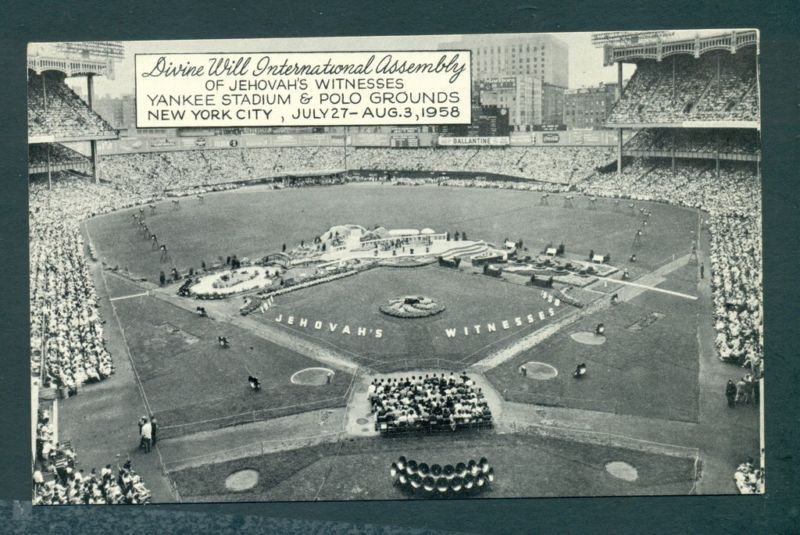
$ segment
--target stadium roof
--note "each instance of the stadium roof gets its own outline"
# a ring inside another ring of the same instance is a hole
[[[38,74],[52,70],[62,72],[67,76],[94,75],[101,75],[114,79],[114,61],[124,58],[124,47],[121,43],[108,41],[97,42],[41,43],[32,43],[28,46],[27,67]]]
[[[604,46],[604,65],[608,66],[618,62],[628,63],[654,59],[658,61],[670,56],[680,54],[692,55],[696,58],[707,52],[715,50],[724,50],[735,54],[739,49],[749,46],[758,46],[758,30],[747,30],[735,31],[704,37],[697,36],[693,38],[670,41],[661,40],[644,44],[636,44],[616,46],[610,45]]]
[[[111,63],[107,61],[88,59],[73,60],[64,58],[38,56],[36,57],[28,57],[27,63],[28,69],[32,70],[37,74],[50,70],[62,72],[68,77],[82,75],[107,75],[111,70]]]

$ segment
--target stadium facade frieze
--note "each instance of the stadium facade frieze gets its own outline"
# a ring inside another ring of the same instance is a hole
[[[650,43],[615,46],[606,45],[604,49],[604,65],[608,66],[618,62],[634,62],[643,60],[654,59],[660,61],[668,57],[679,54],[689,54],[698,59],[703,53],[719,50],[729,51],[734,54],[741,48],[748,46],[759,46],[758,30],[752,29],[733,31],[717,35],[677,40],[667,42],[659,41]]]

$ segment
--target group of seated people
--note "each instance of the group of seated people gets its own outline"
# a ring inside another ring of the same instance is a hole
[[[690,153],[755,154],[759,149],[759,141],[757,131],[748,129],[706,129],[646,128],[638,131],[625,145],[624,150],[672,151]]]
[[[452,147],[420,148],[405,150],[395,150],[380,148],[357,148],[348,153],[348,167],[352,169],[369,170],[429,171],[472,172],[498,174],[540,181],[567,184],[584,177],[595,169],[609,162],[613,157],[613,150],[609,147],[531,147]]]
[[[467,427],[491,425],[492,414],[481,388],[465,373],[458,374],[430,374],[391,378],[378,378],[373,380],[368,387],[368,397],[372,413],[376,415],[376,429],[383,433],[388,433],[401,430],[429,430],[446,429],[455,430],[461,427]]]
[[[52,190],[48,190],[45,185],[31,184],[29,205],[31,351],[35,372],[44,366],[43,386],[65,387],[74,392],[83,383],[102,380],[114,372],[114,367],[105,346],[103,322],[100,316],[97,296],[84,252],[84,242],[77,222],[93,213],[101,212],[119,205],[109,201],[109,189],[78,179],[63,179],[55,182]]]
[[[697,59],[688,55],[677,55],[665,61],[649,60],[638,62],[636,70],[625,88],[622,97],[615,106],[607,121],[611,123],[661,123],[695,121],[759,121],[756,67],[756,58],[752,51],[744,50],[733,55],[728,52],[706,53]]]
[[[132,194],[156,196],[196,187],[298,175],[296,179],[281,181],[280,187],[338,184],[344,180],[340,177],[302,177],[302,173],[340,172],[345,169],[342,147],[281,147],[263,148],[150,152],[101,156],[99,163],[99,176]],[[438,147],[407,150],[383,148],[349,148],[347,155],[347,168],[361,171],[420,171],[483,172],[567,185],[581,179],[613,158],[612,149],[608,147],[516,147],[444,148]],[[376,180],[367,176],[359,176],[360,181]]]
[[[98,472],[93,468],[88,473],[83,469],[79,468],[75,450],[70,443],[59,443],[54,435],[49,408],[40,408],[38,413],[37,432],[37,454],[33,475],[33,505],[123,504],[140,504],[150,502],[150,493],[140,476],[133,471],[129,460],[115,472],[110,463]]]
[[[28,145],[28,161],[29,167],[36,167],[45,166],[49,161],[51,165],[65,164],[88,163],[88,157],[75,150],[62,144],[56,143],[38,143]]]
[[[390,475],[394,484],[399,485],[402,489],[428,497],[439,496],[457,497],[461,495],[473,494],[487,489],[495,479],[494,469],[483,456],[478,462],[472,460],[451,465],[428,464],[423,462],[418,463],[414,460],[407,460],[405,456],[401,456],[390,466]]]
[[[64,137],[81,137],[89,135],[112,135],[116,132],[102,117],[90,109],[86,103],[68,86],[64,82],[64,74],[53,71],[37,74],[28,70],[28,83],[27,87],[28,101],[28,128],[29,136],[40,136],[44,135]]]
[[[721,360],[730,361],[748,368],[757,376],[761,373],[763,350],[762,267],[761,248],[761,222],[749,220],[734,214],[711,217],[710,223],[712,238],[710,254],[712,269],[711,281],[713,296],[715,327],[718,334],[715,341]]]
[[[746,461],[738,466],[734,475],[734,479],[738,490],[741,494],[764,494],[764,470],[755,466],[752,458],[748,457]]]
[[[133,193],[143,195],[163,195],[165,191],[180,191],[185,189],[226,183],[246,181],[328,170],[332,173],[344,170],[343,160],[344,156],[341,147],[281,147],[277,148],[241,148],[212,150],[208,149],[159,152],[147,152],[101,156],[99,163],[99,174],[101,178],[109,181]]]

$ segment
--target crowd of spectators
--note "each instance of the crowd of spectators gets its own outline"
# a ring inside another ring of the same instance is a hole
[[[28,136],[82,137],[93,136],[114,135],[115,131],[108,122],[91,110],[85,102],[70,88],[64,82],[64,74],[51,71],[38,75],[28,70],[27,92],[28,96]]]
[[[135,194],[156,196],[197,187],[307,174],[335,174],[345,169],[345,156],[342,147],[293,147],[179,151],[101,156],[99,164],[99,177]],[[581,180],[613,159],[613,149],[604,147],[508,147],[504,148],[422,148],[405,150],[369,148],[349,148],[347,154],[347,168],[360,171],[409,171],[490,173],[546,182],[566,184]]]
[[[667,151],[674,150],[679,152],[690,153],[755,154],[760,148],[757,131],[748,129],[672,129],[648,128],[641,130],[626,143],[625,149],[632,150]]]
[[[39,370],[39,358],[44,358],[43,386],[65,387],[73,391],[85,382],[98,381],[113,373],[114,367],[104,342],[103,323],[98,310],[98,300],[84,253],[84,242],[77,223],[86,217],[130,205],[131,201],[124,195],[105,186],[92,184],[88,180],[61,176],[49,191],[45,184],[31,183],[29,190],[30,296],[31,346],[34,369]]]
[[[42,144],[32,144],[28,146],[28,161],[29,167],[40,167],[46,165],[48,161],[48,148],[49,150],[49,160],[51,165],[60,164],[88,163],[88,158],[79,152],[72,149],[62,144],[56,143]]]
[[[416,429],[431,430],[448,428],[455,430],[460,427],[490,423],[492,415],[482,390],[466,373],[458,375],[451,372],[448,377],[443,373],[439,375],[431,374],[392,378],[374,379],[368,387],[368,397],[372,411],[376,416],[376,427],[383,432],[390,432],[395,430]]]
[[[87,473],[79,467],[74,448],[68,443],[58,443],[55,438],[49,410],[40,408],[38,415],[37,432],[37,457],[35,461],[33,477],[33,505],[123,504],[140,504],[150,502],[150,493],[140,476],[132,470],[130,459],[122,466],[117,466],[116,474],[110,463],[99,471],[93,468]]]
[[[763,494],[765,489],[764,484],[764,472],[762,468],[756,468],[752,458],[748,458],[745,462],[739,465],[734,475],[734,480],[738,489],[741,494]]]
[[[349,169],[370,170],[429,171],[471,172],[510,176],[545,182],[568,183],[582,179],[613,159],[613,149],[609,147],[534,147],[422,148],[399,150],[391,150],[379,148],[357,148],[348,153],[348,165]]]
[[[185,189],[226,183],[241,182],[288,175],[299,175],[306,173],[338,172],[344,169],[343,161],[344,155],[342,148],[324,147],[303,148],[292,147],[287,148],[221,149],[142,153],[102,156],[99,162],[99,176],[133,193],[143,195],[161,195],[168,191],[180,191]]]
[[[707,53],[696,59],[688,55],[678,55],[661,62],[650,60],[639,62],[636,71],[626,86],[622,96],[609,116],[609,123],[667,123],[691,121],[759,121],[759,114],[755,56],[753,52],[744,50],[734,55],[726,52]]]

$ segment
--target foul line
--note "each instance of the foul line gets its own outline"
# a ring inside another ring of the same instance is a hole
[[[598,278],[602,280],[606,280],[624,285],[632,286],[644,289],[663,293],[692,300],[698,300],[697,296],[694,296],[653,286],[650,286],[628,281],[598,277]]]
[[[133,294],[122,296],[111,298],[109,298],[109,301],[115,301],[140,297],[151,295],[150,294],[149,290],[145,292],[136,294]]]

